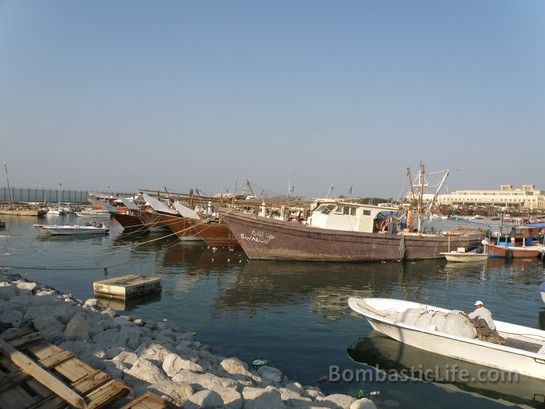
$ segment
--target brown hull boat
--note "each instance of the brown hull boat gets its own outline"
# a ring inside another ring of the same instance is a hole
[[[120,213],[112,213],[113,218],[123,227],[124,231],[131,232],[139,232],[137,231],[145,232],[149,232],[149,230],[141,219],[137,215]]]
[[[203,240],[200,235],[197,234],[194,228],[194,224],[199,223],[199,221],[186,218],[181,216],[165,215],[159,215],[162,217],[162,221],[169,227],[171,231],[177,235],[180,240],[185,241],[201,241]]]
[[[240,247],[239,243],[225,223],[221,222],[217,223],[211,222],[199,223],[198,221],[194,228],[194,230],[205,242],[209,247]]]
[[[162,214],[154,213],[146,211],[141,211],[138,215],[140,219],[148,229],[153,232],[167,232],[171,230],[168,225],[165,221]]]
[[[489,254],[494,257],[511,258],[524,258],[528,259],[541,257],[545,252],[545,247],[541,246],[532,246],[522,247],[510,246],[508,247],[500,245],[489,244],[485,246],[485,251]]]
[[[339,262],[348,261],[352,262],[394,260],[409,260],[441,258],[441,253],[461,246],[471,250],[478,246],[481,239],[476,236],[446,236],[422,234],[391,234],[352,232],[339,230],[333,230],[310,227],[297,223],[286,222],[265,218],[225,212],[222,217],[250,259]]]

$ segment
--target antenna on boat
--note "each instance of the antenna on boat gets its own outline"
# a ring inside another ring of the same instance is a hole
[[[327,193],[326,198],[329,198],[330,193],[335,189],[334,185],[332,183]]]
[[[292,190],[291,177],[292,168],[290,164],[289,168],[288,181],[288,198],[290,197],[293,189]]]
[[[14,209],[13,198],[12,190],[11,190],[8,172],[7,163],[8,162],[4,162],[5,177],[6,177],[7,182],[7,186],[9,194],[10,200],[10,205],[11,209]]]
[[[437,199],[438,196],[449,175],[449,169],[447,169],[442,172],[444,172],[442,178],[434,195],[432,199],[426,209],[425,214],[425,218],[429,217],[432,208]]]
[[[420,162],[419,172],[418,176],[420,188],[419,192],[418,203],[418,227],[417,229],[418,233],[421,233],[422,227],[423,205],[424,190],[424,186],[425,178],[424,179],[425,172],[425,168],[422,162]]]

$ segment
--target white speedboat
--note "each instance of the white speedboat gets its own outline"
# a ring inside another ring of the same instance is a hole
[[[457,250],[449,252],[441,252],[440,254],[444,256],[448,262],[462,262],[466,263],[471,262],[482,262],[487,260],[489,255],[486,253],[468,252]]]
[[[44,234],[53,235],[96,235],[107,234],[110,229],[102,224],[92,225],[46,225],[34,224],[33,227],[37,229],[40,233]]]
[[[498,333],[507,341],[503,345],[481,340],[475,337],[476,333],[466,326],[452,325],[453,321],[444,320],[440,331],[432,320],[423,320],[419,322],[422,316],[427,316],[452,314],[459,315],[456,311],[403,300],[379,298],[351,298],[347,301],[351,309],[364,316],[375,330],[402,343],[434,353],[501,370],[515,372],[519,374],[541,379],[545,379],[545,331],[494,320]],[[422,310],[421,316],[415,313]],[[411,321],[416,317],[416,321]]]
[[[98,209],[86,209],[78,212],[75,212],[76,215],[80,217],[108,217],[110,216],[110,212],[106,210]]]

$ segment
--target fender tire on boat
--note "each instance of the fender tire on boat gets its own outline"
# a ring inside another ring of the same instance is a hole
[[[507,251],[506,249],[506,257],[507,259],[511,259],[513,258],[513,254],[512,250],[508,249]]]

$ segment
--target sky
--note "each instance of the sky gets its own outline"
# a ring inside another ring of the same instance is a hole
[[[167,188],[172,191],[186,191],[193,186],[207,193],[233,191],[237,173],[239,191],[247,179],[273,193],[287,193],[290,176],[297,195],[324,197],[331,185],[342,195],[352,183],[354,196],[398,197],[406,184],[405,167],[416,168],[421,159],[430,172],[450,168],[447,190],[462,188],[493,188],[503,184],[533,183],[545,190],[543,151],[545,134],[545,1],[469,0],[247,1],[158,1],[0,0],[0,160],[8,163],[12,186],[63,187],[131,192],[140,188]]]

